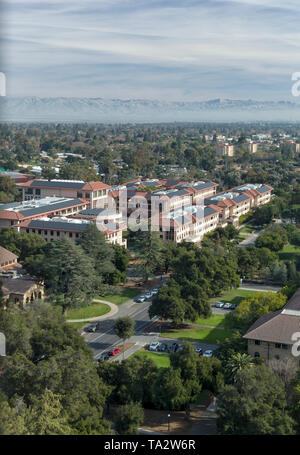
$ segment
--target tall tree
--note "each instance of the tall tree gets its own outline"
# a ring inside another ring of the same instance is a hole
[[[134,333],[134,328],[135,322],[128,316],[124,316],[126,317],[119,318],[115,321],[114,326],[114,330],[118,337],[122,339],[123,341],[123,358],[124,360],[125,352],[125,343],[126,339],[129,339]]]
[[[284,386],[281,380],[263,365],[247,369],[243,369],[237,373],[236,380],[233,385],[226,385],[219,395],[217,412],[218,416],[217,424],[219,433],[224,434],[241,434],[248,435],[263,434],[272,435],[281,434],[283,435],[294,434],[294,422],[287,412],[287,405],[285,395]]]

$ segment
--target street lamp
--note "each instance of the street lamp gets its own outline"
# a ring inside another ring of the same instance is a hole
[[[170,432],[170,412],[168,415],[168,432]]]

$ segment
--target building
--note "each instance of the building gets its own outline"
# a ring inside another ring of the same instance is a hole
[[[0,170],[0,177],[8,177],[13,180],[16,184],[20,183],[24,183],[28,181],[32,178],[30,175],[23,174],[16,171],[8,171]]]
[[[212,206],[207,206],[197,207],[192,205],[169,213],[162,213],[158,223],[158,227],[160,238],[178,243],[185,242],[200,243],[204,235],[214,230],[218,226],[219,220],[219,209]]]
[[[223,227],[230,222],[235,226],[239,226],[239,217],[248,213],[252,208],[260,206],[270,202],[273,188],[271,186],[262,184],[246,184],[233,188],[226,192],[218,194],[204,201],[206,205],[214,205],[222,209],[220,212],[220,226]]]
[[[273,188],[269,185],[263,184],[246,184],[234,188],[230,191],[234,191],[238,192],[243,193],[249,196],[251,201],[251,208],[260,206],[270,202]]]
[[[38,282],[28,275],[18,275],[12,278],[1,278],[2,284],[2,290],[4,305],[4,309],[10,302],[16,305],[23,309],[26,304],[33,301],[38,300],[44,300],[44,286]]]
[[[234,145],[227,143],[217,143],[216,148],[216,150],[217,156],[221,157],[222,156],[227,156],[231,157],[234,156],[234,150],[235,152]]]
[[[17,265],[18,261],[18,257],[13,253],[9,251],[1,246],[0,247],[0,269],[2,270],[6,270]]]
[[[83,199],[88,201],[91,208],[102,207],[107,207],[107,195],[109,186],[101,182],[90,182],[66,180],[38,180],[36,179],[17,185],[22,193],[23,200],[40,199],[48,197],[57,197],[64,198]]]
[[[43,218],[22,222],[18,227],[20,232],[33,233],[40,235],[48,242],[61,239],[64,235],[73,241],[77,241],[87,229],[88,227],[93,221],[86,219],[81,219],[62,217],[51,217],[53,218],[43,217]],[[126,226],[108,220],[107,223],[101,222],[97,224],[98,229],[103,233],[108,243],[120,245],[126,247],[126,240],[123,240],[122,233]]]
[[[220,226],[224,226],[229,223],[231,223],[235,226],[239,226],[239,217],[249,212],[251,208],[251,204],[250,197],[246,193],[235,191],[237,192],[231,191],[230,192],[222,193],[215,196],[211,198],[205,200],[205,204],[210,205],[216,206],[220,208],[219,216]]]
[[[18,257],[14,254],[0,246],[0,274],[2,298],[5,308],[9,302],[11,302],[17,305],[23,310],[24,305],[37,299],[43,300],[44,296],[44,286],[32,277],[27,274],[26,273],[18,262]]]
[[[291,360],[298,368],[300,365],[300,356],[293,355],[292,348],[296,340],[291,339],[295,333],[300,333],[300,287],[294,295],[282,309],[272,313],[261,316],[248,330],[244,336],[247,341],[249,354],[255,357],[260,357],[268,362],[275,359],[284,361]]]
[[[255,142],[248,142],[244,144],[246,146],[248,151],[252,154],[252,153],[256,153],[258,149],[258,144]]]
[[[38,219],[45,216],[60,216],[73,215],[86,208],[89,206],[89,202],[81,199],[76,199],[53,197],[47,197],[42,199],[19,202],[15,202],[6,204],[0,204],[0,229],[12,227],[17,227],[22,222]]]

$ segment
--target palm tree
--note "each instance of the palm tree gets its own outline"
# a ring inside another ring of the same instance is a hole
[[[249,355],[245,353],[239,353],[239,352],[232,355],[226,364],[225,369],[226,374],[230,382],[236,382],[237,376],[238,373],[242,370],[247,369],[245,368],[250,368],[254,365],[253,358]]]

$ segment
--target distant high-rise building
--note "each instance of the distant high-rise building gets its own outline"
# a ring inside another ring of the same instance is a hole
[[[218,156],[234,156],[234,145],[233,145],[226,143],[217,143],[216,150]]]

